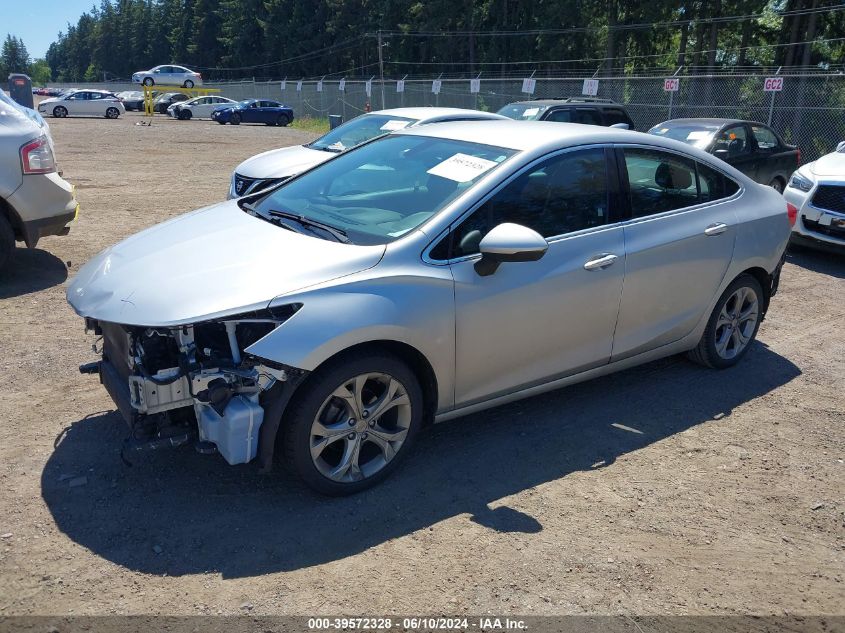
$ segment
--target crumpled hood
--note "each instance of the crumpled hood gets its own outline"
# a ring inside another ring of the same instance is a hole
[[[817,176],[826,177],[832,176],[839,177],[845,177],[845,153],[833,152],[822,157],[810,165],[811,172]]]
[[[275,297],[370,268],[379,262],[385,251],[384,245],[362,246],[339,243],[293,232],[247,214],[231,201],[195,211],[143,231],[105,250],[84,265],[68,287],[67,300],[78,314],[104,321],[130,325],[171,326],[195,323],[212,318],[263,308]]]
[[[240,175],[249,178],[281,178],[296,175],[337,155],[335,153],[312,149],[300,145],[263,152],[246,160],[236,167],[235,172]]]

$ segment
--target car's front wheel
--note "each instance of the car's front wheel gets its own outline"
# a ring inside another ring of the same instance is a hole
[[[189,120],[192,116],[191,110],[181,109],[178,115],[178,119],[181,120]]]
[[[53,110],[53,116],[56,118],[64,118],[68,116],[68,112],[66,108],[62,106],[56,106]]]
[[[148,86],[153,86],[155,82],[154,81],[151,77],[148,77],[143,80],[143,85]]]
[[[309,486],[321,493],[331,495],[347,495],[366,489],[387,477],[407,454],[422,423],[423,397],[418,379],[405,363],[389,355],[374,354],[362,357],[342,359],[316,371],[305,384],[289,408],[290,418],[286,421],[284,443],[286,461]]]
[[[241,121],[241,116],[237,113],[233,113],[230,118],[230,123],[233,125],[239,125]]]
[[[764,298],[762,288],[757,280],[749,274],[742,274],[729,285],[722,295],[714,308],[698,346],[690,351],[690,357],[694,361],[712,368],[725,368],[735,365],[745,354],[755,338],[760,325]]]

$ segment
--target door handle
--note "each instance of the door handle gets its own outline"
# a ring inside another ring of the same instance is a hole
[[[588,261],[583,265],[584,269],[590,271],[603,269],[610,266],[618,259],[617,255],[610,253],[604,253]]]
[[[714,236],[719,235],[725,232],[728,228],[727,224],[723,223],[715,223],[708,226],[704,231],[705,235],[710,236]]]

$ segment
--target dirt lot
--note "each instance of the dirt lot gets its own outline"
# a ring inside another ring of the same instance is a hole
[[[149,225],[224,198],[232,167],[256,152],[308,140],[310,135],[287,129],[157,119],[151,128],[138,126],[141,117],[132,113],[116,121],[71,119],[51,121],[63,175],[77,185],[82,214],[68,237],[44,239],[36,251],[19,250],[13,267],[0,281],[0,614],[277,614],[609,614],[845,614],[845,256],[793,252],[784,270],[782,288],[752,350],[739,367],[723,372],[707,371],[677,357],[442,425],[425,434],[403,469],[384,485],[351,499],[319,498],[283,473],[262,477],[253,465],[234,467],[187,449],[155,454],[129,468],[118,458],[125,427],[96,378],[78,375],[77,365],[95,359],[81,321],[64,302],[65,284],[81,265],[99,250]]]

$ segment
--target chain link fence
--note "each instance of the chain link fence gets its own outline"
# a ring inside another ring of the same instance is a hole
[[[665,92],[663,77],[645,76],[600,77],[596,97],[610,99],[625,105],[638,130],[644,131],[669,118],[697,117],[735,118],[767,122],[788,142],[799,146],[805,163],[833,150],[839,141],[845,140],[845,74],[784,74],[781,92],[763,92],[765,76],[757,74],[741,75],[696,75],[679,77],[679,91]],[[255,82],[249,81],[206,83],[205,87],[219,89],[222,95],[234,99],[267,98],[281,101],[294,108],[297,117],[339,115],[347,120],[365,111],[368,103],[372,109],[418,106],[442,106],[495,111],[510,102],[535,98],[556,98],[582,95],[583,78],[537,78],[533,94],[522,93],[523,79],[478,79],[478,92],[473,92],[471,79],[441,79],[437,94],[433,90],[435,79],[386,80],[383,84],[377,79],[324,80]],[[126,83],[99,84],[113,91],[137,89],[137,85]]]

